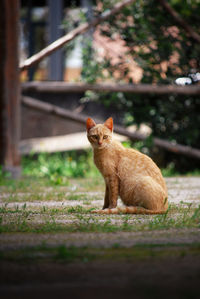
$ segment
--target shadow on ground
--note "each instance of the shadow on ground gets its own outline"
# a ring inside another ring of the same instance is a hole
[[[82,263],[48,262],[21,263],[3,262],[1,265],[1,298],[30,298],[89,298],[180,298],[199,298],[200,264],[200,256],[187,256],[178,258],[170,257],[159,259],[127,261],[114,261],[102,262],[98,261],[86,263]]]

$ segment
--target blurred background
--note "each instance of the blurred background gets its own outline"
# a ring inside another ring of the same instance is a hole
[[[154,1],[137,0],[132,4],[124,7],[121,11],[75,39],[43,60],[38,64],[20,73],[20,80],[22,84],[21,95],[52,104],[82,116],[87,116],[102,120],[112,116],[115,124],[126,128],[130,132],[138,132],[147,138],[134,142],[123,136],[118,137],[124,142],[125,146],[132,146],[151,156],[164,171],[166,175],[193,173],[199,174],[199,157],[185,155],[156,145],[153,140],[154,136],[175,145],[179,144],[198,150],[200,146],[199,130],[200,126],[200,94],[192,92],[172,92],[165,93],[151,92],[133,93],[117,91],[113,92],[97,91],[93,90],[61,91],[32,88],[30,84],[40,81],[91,84],[105,83],[110,84],[150,84],[155,87],[161,84],[176,86],[181,82],[176,79],[183,78],[181,85],[189,84],[195,86],[199,86],[199,80],[194,78],[200,71],[199,55],[200,51],[200,13],[200,1],[186,0],[181,1],[173,0],[167,2],[170,7],[166,8],[166,1],[158,1],[155,6]],[[82,0],[78,1],[50,0],[42,1],[20,0],[20,61],[22,62],[65,34],[82,24],[92,20],[103,12],[112,9],[113,5],[120,1],[103,1]],[[22,104],[21,111],[21,125],[20,150],[24,161],[28,159],[30,152],[34,157],[59,151],[59,155],[67,155],[69,164],[73,162],[77,170],[79,158],[83,162],[91,158],[89,147],[85,134],[85,124],[42,112]],[[177,22],[177,13],[182,22]],[[190,78],[188,82],[185,78]]]

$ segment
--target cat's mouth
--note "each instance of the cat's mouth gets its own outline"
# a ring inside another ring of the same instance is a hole
[[[98,148],[101,149],[106,148],[110,145],[108,143],[104,143],[104,144],[97,145]]]
[[[106,146],[103,144],[98,144],[97,147],[100,148],[102,148]]]
[[[110,145],[106,143],[98,144],[96,143],[92,145],[93,147],[94,148],[99,149],[103,149],[108,147]]]
[[[106,147],[106,145],[104,144],[95,144],[95,148],[102,149]]]

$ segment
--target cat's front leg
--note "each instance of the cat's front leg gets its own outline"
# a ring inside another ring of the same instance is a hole
[[[107,184],[106,183],[105,193],[104,200],[104,204],[103,209],[105,209],[109,207],[109,188]]]
[[[117,176],[113,175],[109,177],[108,180],[109,197],[109,204],[108,208],[111,209],[116,208],[117,206],[118,193],[119,187],[119,180]]]
[[[104,202],[104,205],[102,210],[93,210],[92,213],[105,214],[111,214],[106,211],[110,211],[111,208],[113,212],[116,207],[117,207],[117,203],[119,186],[119,180],[117,176],[113,175],[105,177],[106,187]]]

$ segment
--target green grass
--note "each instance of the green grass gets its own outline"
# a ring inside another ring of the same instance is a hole
[[[146,260],[154,258],[157,259],[162,259],[171,257],[174,258],[183,258],[186,256],[200,256],[200,243],[190,244],[172,244],[168,243],[163,245],[161,244],[142,244],[136,245],[130,248],[123,248],[115,244],[110,248],[95,248],[83,247],[67,246],[63,244],[52,247],[44,243],[38,246],[26,247],[19,249],[8,250],[4,251],[0,251],[0,260],[19,263],[24,262],[34,262],[38,260],[41,262],[50,260],[65,263],[71,263],[78,262],[85,263],[93,261],[121,261],[127,261]]]
[[[182,211],[178,216],[174,217],[168,217],[168,213],[170,213],[170,209],[169,212],[163,215],[157,215],[152,219],[154,220],[149,221],[149,225],[148,225],[150,230],[157,230],[164,229],[177,228],[196,227],[200,228],[200,206],[192,211],[191,211],[190,207],[185,209],[182,209]]]
[[[92,208],[86,208],[79,205],[70,207],[48,208],[44,206],[37,210],[28,209],[25,203],[21,209],[17,206],[11,209],[7,207],[7,205],[2,206],[0,210],[0,232],[35,232],[39,233],[52,232],[105,232],[134,231],[148,231],[178,228],[200,228],[200,205],[198,208],[194,208],[190,205],[181,207],[171,206],[166,214],[162,215],[149,216],[133,215],[107,215],[107,216],[91,214]],[[57,221],[61,216],[65,216],[63,223]],[[43,222],[38,223],[38,218]],[[67,221],[71,219],[71,224]]]
[[[179,230],[190,228],[195,230],[200,228],[200,207],[182,201],[177,205],[171,204],[167,213],[163,215],[100,215],[90,213],[94,209],[99,208],[103,205],[104,189],[104,181],[94,166],[91,155],[82,153],[80,160],[73,156],[59,154],[51,155],[43,154],[36,157],[26,157],[23,161],[23,177],[19,180],[11,180],[8,174],[0,173],[0,233],[4,233],[6,237],[13,234],[14,239],[13,250],[8,249],[0,251],[0,260],[19,263],[30,262],[43,262],[74,263],[78,262],[85,263],[92,261],[122,261],[145,260],[154,258],[177,257],[183,258],[187,254],[200,256],[200,243],[190,244],[152,244],[148,245],[144,244],[134,246],[130,248],[122,248],[120,243],[115,243],[109,248],[72,247],[66,242],[62,244],[62,235],[67,235],[73,239],[74,233],[79,233],[81,237],[80,244],[85,233],[92,233],[93,238],[98,240],[103,232],[105,245],[110,233],[125,232],[153,232],[162,231],[165,239],[168,230],[174,230],[174,234],[179,234]],[[43,242],[38,246],[29,247],[27,242],[22,249],[14,249],[18,241],[17,233],[25,234],[32,233],[37,240],[37,234],[42,234],[41,239],[47,239],[48,234],[55,234],[59,241],[53,247]],[[164,171],[167,176],[174,174],[174,170],[172,166]],[[170,181],[170,188],[173,188],[173,182],[177,183],[178,179]],[[176,188],[181,188],[181,185],[175,185]],[[74,165],[73,160],[77,161]]]
[[[96,169],[92,160],[91,150],[77,155],[73,152],[65,154],[41,154],[37,156],[23,157],[22,161],[24,178],[17,180],[11,180],[7,174],[3,174],[0,169],[0,191],[2,195],[1,200],[2,204],[0,210],[0,232],[34,232],[38,233],[43,232],[105,232],[159,230],[166,229],[191,227],[200,228],[200,208],[196,208],[182,204],[176,205],[171,205],[168,212],[163,215],[148,216],[144,215],[97,215],[91,214],[92,209],[99,208],[100,202],[95,208],[93,203],[101,198],[101,206],[103,203],[104,181]],[[165,170],[167,175],[172,175],[174,169],[172,164],[170,168]],[[39,204],[35,208],[29,207],[29,203]],[[49,207],[46,202],[50,204],[53,200],[55,207]],[[14,204],[15,206],[11,208],[8,204]],[[62,202],[67,204],[67,206],[62,206]]]
[[[9,261],[13,261],[17,262],[26,261],[44,260],[48,260],[50,259],[56,261],[60,261],[68,263],[73,262],[84,262],[84,263],[92,260],[96,256],[86,248],[84,247],[78,248],[73,246],[67,247],[64,245],[55,246],[53,247],[44,243],[39,246],[35,246],[22,248],[21,249],[13,250],[0,251],[0,260]]]
[[[81,177],[90,177],[99,175],[97,169],[96,169],[92,160],[92,151],[82,151],[81,154],[74,151],[65,153],[53,153],[55,154],[42,153],[36,156],[27,156],[22,158],[22,162],[23,174],[29,176],[40,177],[44,177],[49,179],[52,184],[59,185],[67,185],[67,178],[72,177],[76,178]]]

